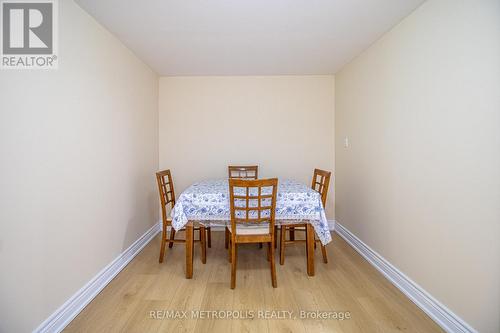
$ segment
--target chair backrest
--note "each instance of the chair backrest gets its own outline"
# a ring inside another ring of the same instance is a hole
[[[236,235],[236,224],[257,225],[264,223],[269,223],[270,234],[274,234],[274,228],[278,179],[273,177],[272,179],[252,180],[230,179],[229,180],[230,205],[232,234]]]
[[[162,211],[162,215],[163,221],[167,221],[167,210],[166,205],[170,204],[172,210],[175,204],[175,198],[174,187],[170,170],[164,170],[156,173],[158,187],[161,205]]]
[[[326,202],[328,191],[331,174],[331,172],[323,170],[317,169],[315,169],[312,181],[312,189],[317,191],[320,193],[322,201],[324,208],[326,208]]]
[[[233,179],[258,179],[258,166],[254,165],[256,166],[228,166],[228,178]]]

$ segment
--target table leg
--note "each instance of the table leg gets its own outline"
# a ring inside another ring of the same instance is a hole
[[[315,275],[314,260],[314,250],[315,236],[313,226],[307,222],[306,227],[306,241],[307,263],[307,273],[310,277]]]
[[[185,242],[186,246],[185,250],[186,260],[186,277],[187,279],[191,279],[193,275],[193,223],[189,221],[185,227],[185,234],[186,240]]]
[[[205,226],[201,225],[200,226],[200,235],[201,253],[201,260],[203,264],[206,264],[206,254],[207,238],[207,234]]]

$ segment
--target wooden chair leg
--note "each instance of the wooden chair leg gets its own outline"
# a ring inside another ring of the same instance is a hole
[[[231,242],[231,289],[235,289],[236,277],[236,266],[237,256],[236,252],[237,250],[235,242]]]
[[[231,240],[232,239],[228,238],[228,260],[231,264],[231,255],[232,257],[231,248]]]
[[[229,245],[229,239],[230,235],[229,234],[229,230],[227,226],[225,229],[225,248],[228,249]]]
[[[327,252],[326,253],[326,248],[325,246],[321,244],[322,255],[323,257],[323,261],[325,264],[328,263]]]
[[[286,226],[282,225],[281,227],[280,236],[280,265],[286,264],[285,263],[285,246]]]
[[[173,242],[173,241],[175,237],[175,233],[176,233],[175,229],[171,226],[170,233],[170,239],[171,241],[169,243],[169,248],[172,248],[174,243]]]
[[[270,252],[271,256],[270,261],[271,274],[272,284],[273,288],[277,288],[276,269],[275,265],[274,246],[274,239],[269,245]]]
[[[274,246],[275,250],[277,248],[278,240],[277,236],[278,232],[278,226],[275,226],[274,229]]]
[[[162,263],[164,258],[165,249],[167,236],[167,226],[165,222],[163,224],[163,228],[161,242],[160,254],[159,259],[159,263]]]
[[[262,249],[263,248],[263,244],[261,243],[259,243],[259,249]]]
[[[206,264],[206,236],[207,238],[206,230],[205,226],[201,225],[200,226],[200,231],[199,229],[200,237],[201,255],[201,260],[203,264]]]
[[[207,232],[207,242],[208,248],[211,248],[211,227],[208,227],[206,228]]]
[[[295,239],[295,229],[294,227],[290,227],[289,230],[289,235],[290,241],[294,241]]]
[[[267,261],[270,261],[271,259],[271,251],[272,243],[267,243],[268,247],[267,245]]]

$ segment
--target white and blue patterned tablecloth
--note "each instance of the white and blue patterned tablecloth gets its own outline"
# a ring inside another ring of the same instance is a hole
[[[208,180],[195,183],[185,190],[178,199],[171,213],[172,219],[172,225],[175,230],[180,230],[190,221],[199,221],[206,225],[226,225],[230,219],[229,188],[227,178],[217,180]],[[311,223],[322,244],[326,245],[332,240],[329,226],[321,200],[321,196],[318,192],[303,184],[292,180],[279,180],[278,184],[276,208],[276,225],[296,222]]]

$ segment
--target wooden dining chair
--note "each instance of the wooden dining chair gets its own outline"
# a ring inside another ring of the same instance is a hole
[[[163,224],[159,262],[162,263],[164,258],[165,250],[165,246],[168,241],[169,245],[169,248],[172,248],[174,243],[185,243],[186,239],[175,239],[176,232],[172,226],[172,219],[168,216],[167,209],[168,204],[172,210],[175,205],[175,196],[174,187],[170,170],[164,170],[156,173],[156,177],[157,181],[160,199],[162,214],[162,220]],[[206,263],[206,229],[210,229],[200,224],[199,226],[194,228],[195,231],[199,231],[199,239],[193,240],[196,242],[200,242],[202,255],[201,256],[202,263]],[[170,227],[170,240],[167,236],[167,227]],[[186,229],[182,229],[179,231],[183,231]]]
[[[228,166],[228,178],[231,179],[258,179],[258,168],[257,164],[252,166]],[[228,248],[229,240],[227,232],[225,235],[225,245],[226,249]],[[260,248],[262,248],[262,244],[259,244]],[[276,242],[275,245],[276,247]]]
[[[267,257],[270,262],[272,286],[276,289],[277,285],[274,252],[274,231],[275,215],[278,181],[277,177],[272,179],[252,180],[229,179],[230,207],[231,225],[226,227],[230,233],[229,244],[229,259],[231,263],[231,289],[235,289],[236,279],[237,245],[244,243],[268,243]]]
[[[288,245],[300,242],[306,242],[302,239],[299,240],[295,239],[295,231],[307,231],[303,223],[301,224],[292,224],[282,225],[280,229],[280,265],[284,265],[285,255],[285,249],[286,245]],[[331,172],[318,169],[315,168],[312,181],[312,189],[320,193],[323,207],[326,207],[326,202],[330,180]],[[328,263],[327,254],[325,246],[321,243],[321,249],[324,263]],[[286,239],[286,233],[287,229],[289,232],[289,240]],[[320,240],[315,240],[314,248],[316,248],[316,243]]]
[[[258,179],[258,166],[254,165],[255,166],[228,166],[228,178],[231,179]]]

